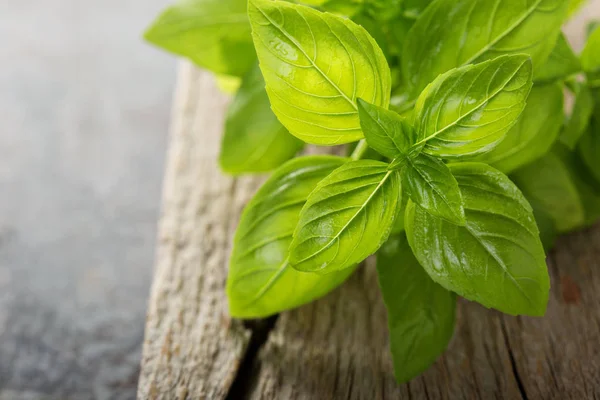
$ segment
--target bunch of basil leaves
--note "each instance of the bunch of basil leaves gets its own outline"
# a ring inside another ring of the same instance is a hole
[[[220,158],[221,169],[234,175],[275,170],[245,209],[236,232],[227,285],[231,316],[242,318],[263,318],[317,299],[344,282],[365,258],[377,253],[377,269],[388,314],[391,345],[397,381],[404,382],[424,371],[446,348],[454,329],[456,294],[511,315],[544,315],[550,287],[545,257],[557,234],[589,225],[600,217],[600,28],[591,27],[584,51],[578,57],[561,32],[561,26],[582,1],[550,0],[305,0],[301,3],[269,0],[180,0],[162,13],[146,33],[146,39],[215,73],[224,87],[236,92],[226,118]],[[296,156],[306,143],[324,146],[354,143],[351,156]],[[564,89],[574,94],[574,109],[564,116]]]

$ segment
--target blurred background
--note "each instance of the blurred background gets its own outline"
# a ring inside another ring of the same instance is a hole
[[[147,299],[153,266],[154,248],[176,60],[142,42],[141,33],[168,1],[164,0],[105,0],[92,2],[72,0],[2,0],[0,4],[0,127],[0,400],[55,399],[131,399],[135,397]]]

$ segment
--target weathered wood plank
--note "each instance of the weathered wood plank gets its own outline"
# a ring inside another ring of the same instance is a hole
[[[166,175],[155,275],[149,306],[138,395],[142,399],[205,398],[216,399],[225,397],[241,363],[248,345],[251,333],[238,321],[228,319],[226,299],[224,290],[230,241],[242,207],[255,190],[260,179],[235,180],[224,176],[219,172],[216,156],[219,148],[226,98],[218,92],[209,74],[199,72],[187,64],[182,67],[173,114],[174,121],[168,167]]]
[[[219,399],[227,396],[260,399],[372,399],[395,398],[428,399],[483,398],[600,398],[600,297],[596,293],[600,288],[600,226],[563,238],[550,257],[552,289],[548,315],[542,319],[505,316],[464,300],[460,301],[456,333],[448,351],[429,371],[409,384],[398,386],[393,380],[385,309],[379,293],[373,262],[369,260],[345,285],[319,301],[281,315],[255,358],[243,363],[253,332],[228,318],[224,289],[227,257],[233,232],[243,206],[260,182],[260,178],[231,179],[219,173],[216,161],[225,96],[217,94],[208,75],[187,66],[183,69],[175,112],[171,154],[164,192],[164,211],[155,277],[150,303],[139,393],[140,398]],[[235,392],[229,392],[236,376]]]

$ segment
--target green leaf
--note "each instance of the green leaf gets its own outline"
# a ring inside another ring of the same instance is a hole
[[[145,39],[150,42],[166,50],[189,59],[198,65],[219,74],[242,76],[251,68],[255,61],[256,57],[250,31],[250,26],[247,15],[247,0],[179,0],[164,11],[145,32]]]
[[[377,250],[390,234],[401,200],[401,191],[399,173],[387,169],[387,163],[369,160],[361,160],[347,163],[334,171],[316,186],[302,210],[290,249],[290,262],[293,267],[301,271],[328,273],[345,269],[359,263]]]
[[[588,22],[587,21],[586,30],[586,39],[588,39],[597,28],[600,27],[600,20],[592,20]]]
[[[229,94],[234,94],[238,91],[240,87],[242,82],[242,78],[236,76],[217,74],[215,76],[217,86],[222,93]]]
[[[456,301],[456,296],[431,280],[415,258],[404,235],[391,236],[377,254],[377,268],[380,287],[387,310],[391,349],[394,366],[395,377],[398,383],[406,382],[424,372],[444,352],[454,332]]]
[[[560,34],[553,50],[545,63],[539,68],[534,76],[534,82],[550,82],[564,79],[581,71],[581,63],[568,42],[564,34]]]
[[[596,181],[592,173],[577,152],[572,152],[563,146],[557,146],[553,151],[561,160],[567,168],[576,187],[584,209],[585,215],[585,219],[582,226],[589,226],[597,222],[600,218],[600,182]]]
[[[299,219],[300,211],[307,198],[319,181],[348,159],[329,156],[310,156],[294,159],[279,168],[260,189],[244,210],[235,236],[227,283],[227,291],[231,316],[242,318],[258,318],[267,316],[308,303],[324,295],[339,285],[353,272],[352,268],[324,276],[299,272],[292,268],[287,260],[293,231]]]
[[[403,194],[399,208],[398,214],[394,222],[391,233],[392,235],[404,232],[405,231],[404,220],[405,213],[406,207],[408,203],[409,197]]]
[[[416,142],[416,136],[413,127],[406,120],[396,113],[375,105],[370,104],[361,99],[358,99],[358,106],[361,126],[368,144],[381,154],[391,159],[408,156],[411,150],[411,146]]]
[[[584,210],[576,187],[567,168],[558,156],[552,152],[534,162],[516,171],[510,177],[528,198],[553,218],[557,231],[564,232],[580,227],[584,220]]]
[[[364,6],[365,12],[373,18],[380,21],[395,21],[399,17],[401,13],[404,0],[365,0],[365,4]]]
[[[223,170],[229,173],[234,174],[270,171],[291,158],[303,147],[303,142],[288,133],[278,120],[271,110],[260,70],[256,66],[245,77],[242,85],[228,109],[225,124],[225,130],[222,142],[219,162]]]
[[[558,237],[558,232],[555,225],[554,220],[550,214],[546,212],[544,206],[538,203],[536,200],[529,198],[525,195],[526,198],[532,207],[537,226],[540,232],[540,239],[546,252],[549,252],[553,248]]]
[[[509,173],[541,157],[548,152],[557,138],[563,122],[563,88],[558,84],[534,85],[527,100],[527,103],[517,123],[510,129],[503,140],[492,151],[478,156],[475,160],[489,164],[505,173]]]
[[[363,138],[355,99],[361,97],[376,105],[388,107],[391,87],[390,71],[384,56],[374,39],[361,27],[346,19],[302,6],[287,3],[261,0],[249,0],[249,14],[256,48],[273,110],[279,119],[293,135],[309,143],[324,145],[349,143]]]
[[[471,65],[452,70],[440,76],[426,88],[418,98],[415,109],[415,125],[417,132],[418,144],[425,144],[423,151],[429,154],[446,158],[464,158],[482,153],[490,150],[501,141],[520,116],[531,87],[531,62],[525,54],[501,57],[475,65]]]
[[[590,34],[581,55],[581,62],[585,72],[600,72],[600,26],[597,26]]]
[[[600,183],[600,121],[594,119],[590,127],[581,139],[578,148],[578,152],[593,177]]]
[[[411,30],[407,39],[402,58],[404,78],[410,83],[414,97],[419,94],[425,87],[439,75],[453,68],[492,59],[501,55],[525,53],[530,55],[535,69],[541,67],[551,53],[560,31],[560,27],[566,16],[568,4],[565,0],[437,0],[432,3],[419,18]]]
[[[424,11],[434,0],[404,0],[403,4],[404,12],[404,17],[410,18],[417,19]]]
[[[579,11],[579,10],[586,2],[586,0],[570,0],[569,3],[568,16],[572,16]]]
[[[333,13],[344,16],[353,17],[361,11],[364,5],[364,0],[329,0],[325,1],[322,7],[325,11]]]
[[[466,217],[466,225],[461,227],[432,216],[410,201],[407,207],[405,221],[408,239],[416,257],[432,279],[444,287],[468,299],[512,315],[544,315],[549,293],[549,281],[544,252],[531,207],[519,190],[504,174],[482,163],[460,163],[449,166],[461,189]]]
[[[591,90],[584,84],[580,83],[576,83],[575,90],[575,103],[572,111],[559,138],[559,140],[571,150],[575,148],[578,142],[588,127],[594,108],[594,101]]]
[[[600,27],[596,27],[594,31],[589,36],[580,57],[582,66],[584,70],[588,75],[589,80],[593,81],[593,86],[596,87],[600,86]]]
[[[404,189],[412,201],[434,216],[442,218],[453,224],[461,225],[465,225],[465,214],[461,194],[456,180],[444,162],[434,157],[425,154],[421,154],[415,158],[408,158],[406,163],[401,172],[402,182]]]

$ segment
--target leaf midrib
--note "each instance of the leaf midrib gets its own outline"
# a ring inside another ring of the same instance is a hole
[[[466,231],[476,240],[495,261],[518,289],[528,302],[532,305],[534,305],[534,303],[523,288],[519,284],[516,279],[508,269],[504,262],[498,258],[497,254],[488,247],[486,243],[472,230],[467,223],[465,226]]]
[[[350,99],[347,96],[317,65],[315,61],[310,57],[308,55],[296,40],[287,33],[282,27],[277,24],[260,8],[251,0],[252,3],[256,8],[269,22],[273,26],[282,34],[295,45],[298,49],[306,58],[317,71],[329,82],[331,86],[335,88],[348,103],[352,106],[354,110],[358,111],[357,105]],[[312,33],[312,29],[308,22],[306,21],[308,28]],[[301,13],[296,10],[299,14]],[[351,58],[350,53],[349,56]]]
[[[289,265],[289,258],[286,258],[279,267],[276,272],[261,288],[254,296],[245,303],[245,307],[251,306],[259,300],[274,284],[281,276],[285,271]]]
[[[392,170],[386,172],[385,176],[383,177],[381,181],[352,217],[348,221],[339,231],[336,235],[332,237],[330,241],[318,250],[312,254],[294,263],[294,265],[300,264],[316,256],[330,247],[342,234],[348,227],[365,208],[383,185],[394,171]]]

